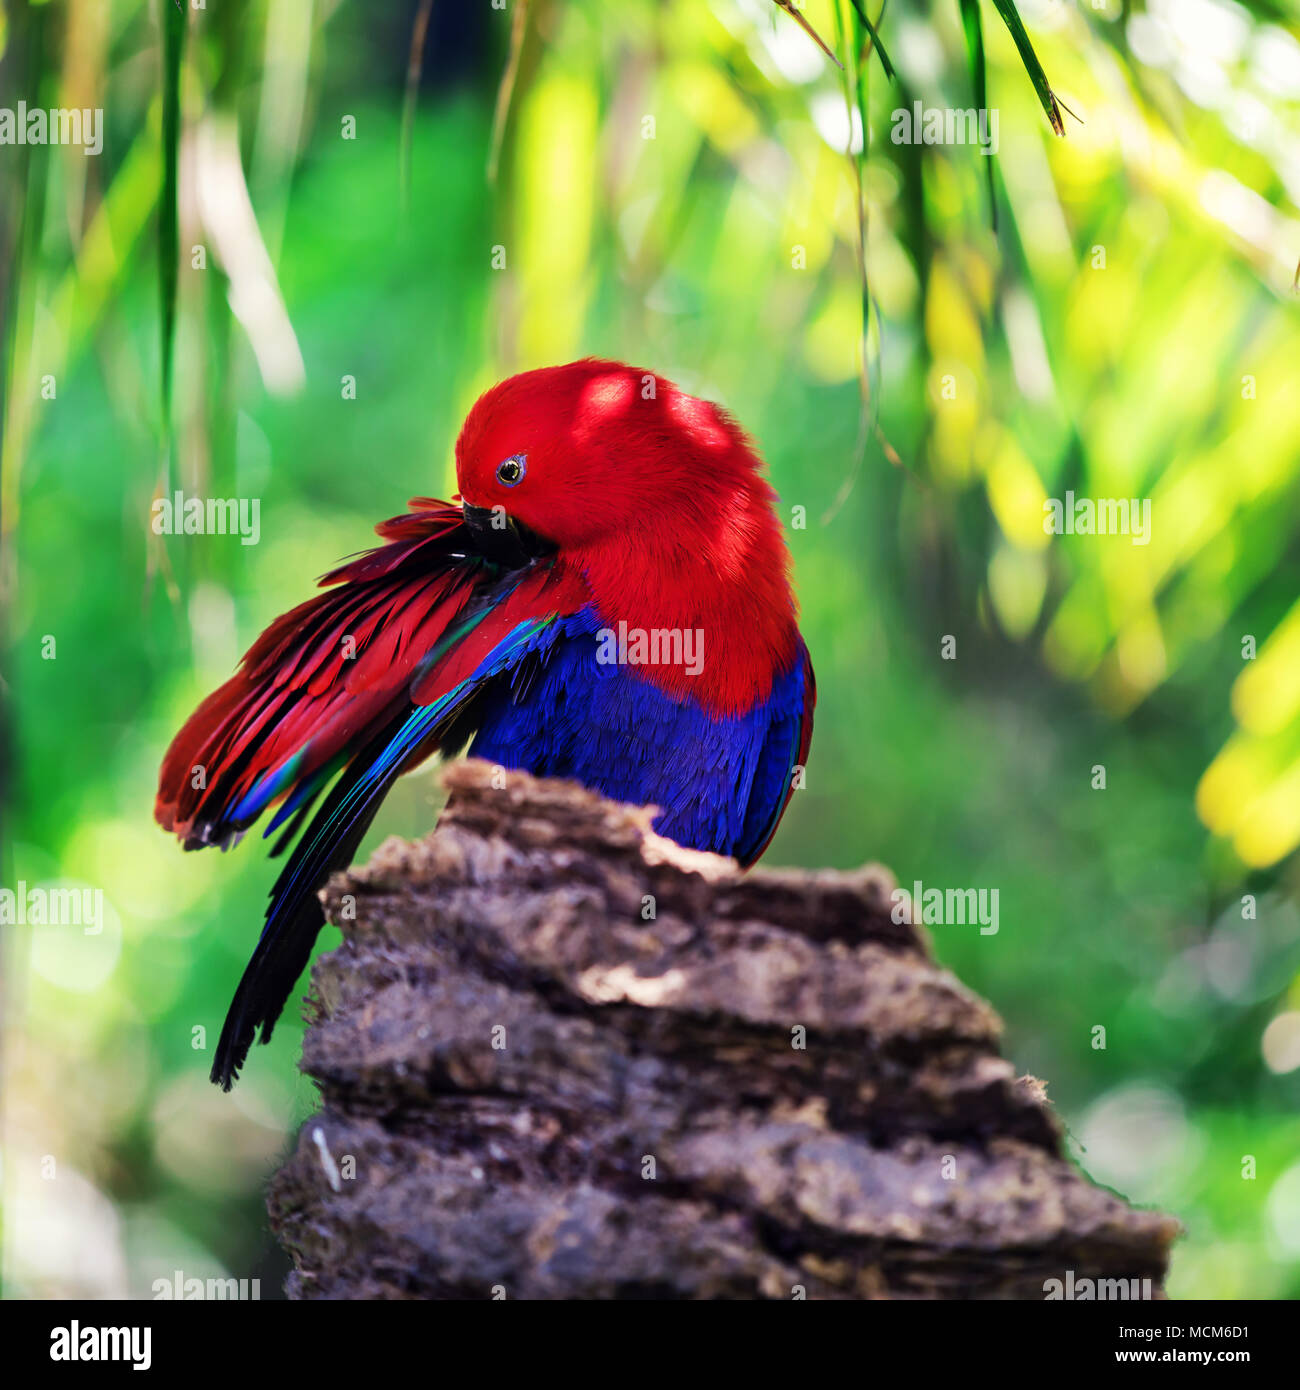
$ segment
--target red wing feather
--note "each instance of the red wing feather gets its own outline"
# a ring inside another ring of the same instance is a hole
[[[163,761],[155,810],[159,824],[181,837],[188,847],[224,841],[242,827],[228,819],[229,810],[262,778],[301,751],[304,759],[294,770],[295,782],[330,763],[405,695],[418,666],[489,576],[483,565],[465,561],[461,510],[433,499],[412,499],[412,512],[375,528],[386,543],[329,572],[320,582],[328,590],[278,618],[255,640],[234,676],[200,704],[174,740]]]

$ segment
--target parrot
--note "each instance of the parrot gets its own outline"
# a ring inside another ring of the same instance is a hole
[[[791,587],[789,553],[757,448],[726,409],[685,392],[661,375],[611,360],[588,359],[514,374],[489,388],[468,411],[454,449],[458,492],[451,503],[423,496],[374,529],[382,542],[323,575],[318,594],[277,618],[253,643],[228,681],[202,701],[171,742],[161,766],[154,818],[188,850],[233,846],[273,805],[271,858],[290,852],[272,888],[262,933],[234,994],[214,1056],[210,1079],[230,1091],[257,1036],[266,1043],[326,921],[318,893],[331,874],[348,866],[393,781],[436,753],[447,759],[465,750],[502,768],[573,780],[619,802],[657,808],[652,829],[685,847],[730,856],[746,869],[764,853],[804,772],[817,690]]]

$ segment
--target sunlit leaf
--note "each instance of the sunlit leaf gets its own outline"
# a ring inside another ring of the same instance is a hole
[[[774,0],[775,4],[792,18],[813,40],[837,67],[844,67],[833,51],[820,36],[812,25],[800,12],[790,0]]]
[[[853,7],[860,21],[870,38],[886,75],[892,80],[895,76],[895,71],[886,49],[879,35],[877,27],[884,15],[885,4],[881,5],[881,13],[875,25],[870,21],[865,8],[865,0],[852,0]]]
[[[993,4],[1004,21],[1020,54],[1023,63],[1055,133],[1059,135],[1065,134],[1058,100],[1049,83],[1018,13],[1014,0],[993,0]]]

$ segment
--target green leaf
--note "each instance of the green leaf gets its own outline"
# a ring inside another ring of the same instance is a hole
[[[399,155],[399,196],[403,213],[409,211],[409,203],[414,121],[423,64],[423,58],[433,0],[421,0],[413,24],[409,51],[406,84],[402,110]]]
[[[494,113],[486,178],[491,186],[496,184],[506,126],[514,100],[529,15],[529,0],[517,0],[513,17],[507,61],[498,89]]]
[[[843,65],[813,26],[794,6],[793,0],[774,0],[775,4],[789,15],[838,67],[842,69]]]
[[[178,281],[179,237],[178,199],[178,165],[180,138],[180,86],[182,59],[187,23],[187,10],[175,0],[160,0],[163,12],[161,24],[163,43],[162,142],[163,177],[159,217],[159,268],[161,331],[161,402],[164,440],[170,440],[172,366]]]
[[[1038,60],[1013,0],[993,0],[993,4],[1005,23],[1010,33],[1054,131],[1058,135],[1064,135],[1063,121],[1057,99]]]
[[[864,0],[851,0],[854,9],[861,23],[866,30],[871,39],[887,77],[892,79],[896,76],[892,63],[876,28],[866,14]],[[883,19],[885,5],[881,5],[880,19]]]
[[[979,0],[960,0],[961,13],[971,70],[976,110],[987,110],[987,75]],[[994,155],[990,154],[985,157],[990,215],[993,231],[997,231],[997,210],[995,198]]]

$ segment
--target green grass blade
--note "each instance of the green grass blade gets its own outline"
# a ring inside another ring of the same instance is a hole
[[[180,136],[180,87],[182,60],[188,12],[177,0],[159,0],[162,7],[163,68],[162,113],[162,189],[159,213],[159,273],[161,329],[161,404],[164,440],[169,441],[172,398],[172,365],[178,284],[179,239],[178,188],[178,167]]]
[[[893,65],[877,30],[868,17],[865,8],[865,0],[852,0],[853,7],[861,23],[870,37],[887,77],[893,80],[895,73]],[[881,12],[877,24],[883,19],[885,5],[881,4]]]
[[[0,379],[0,588],[10,592],[12,553],[7,544],[17,525],[21,472],[33,419],[30,377],[36,332],[37,292],[49,173],[49,145],[23,145],[0,183],[0,194],[6,201],[8,243],[0,248],[0,345],[3,355],[3,373]],[[20,89],[35,92],[42,101],[47,94],[41,82],[46,46],[47,7],[22,7],[15,16],[4,53],[7,75]]]
[[[404,213],[409,211],[409,205],[414,121],[433,0],[422,0],[414,20],[408,58],[407,76],[402,110],[399,159],[399,189],[400,203]]]
[[[496,184],[506,128],[515,95],[529,16],[529,0],[517,0],[512,23],[507,60],[499,86],[494,112],[487,169],[487,181],[492,187]]]
[[[831,60],[838,67],[842,69],[843,65],[834,52],[812,25],[794,6],[793,0],[774,0],[775,4],[791,17]]]
[[[1054,131],[1058,135],[1064,135],[1063,121],[1060,108],[1018,13],[1014,0],[991,0],[1008,29]]]
[[[987,74],[979,0],[960,0],[961,15],[971,69],[976,110],[987,111]],[[992,230],[997,231],[997,210],[995,198],[994,155],[981,155],[986,162],[988,197]]]

